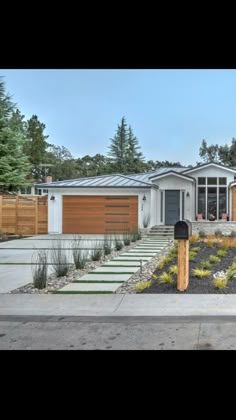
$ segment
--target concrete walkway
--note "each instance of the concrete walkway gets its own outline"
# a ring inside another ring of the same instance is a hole
[[[101,266],[93,271],[81,277],[61,288],[57,293],[93,293],[114,293],[122,284],[122,283],[129,280],[131,276],[139,271],[141,266],[144,266],[149,260],[157,255],[165,247],[170,243],[168,239],[159,240],[159,239],[150,241],[149,239],[144,239],[143,242],[138,244],[128,251],[123,253],[109,261],[109,264],[105,263]]]
[[[101,316],[124,317],[139,316],[146,317],[150,316],[161,317],[167,317],[210,316],[236,316],[236,295],[208,295],[206,294],[194,295],[148,294],[109,294],[73,295],[7,294],[0,294],[0,316],[62,316]]]

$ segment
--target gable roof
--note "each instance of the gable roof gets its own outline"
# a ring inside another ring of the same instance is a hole
[[[218,167],[227,170],[231,172],[236,173],[236,168],[232,167],[230,167],[214,162],[210,162],[206,163],[196,166],[192,168],[188,168],[183,172],[185,173],[189,173],[193,172],[202,168],[205,168],[211,166]]]
[[[153,175],[148,179],[158,179],[163,178],[167,176],[172,176],[170,175],[176,176],[182,178],[184,178],[190,181],[194,182],[196,180],[193,177],[186,175],[185,174],[181,172],[177,172],[173,170],[170,170],[166,172],[159,174]]]

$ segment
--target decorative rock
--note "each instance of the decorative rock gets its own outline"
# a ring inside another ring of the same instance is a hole
[[[214,279],[215,278],[225,278],[226,276],[226,272],[222,271],[219,271],[213,274]]]

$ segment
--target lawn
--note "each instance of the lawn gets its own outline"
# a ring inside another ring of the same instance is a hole
[[[236,293],[236,243],[235,239],[225,238],[220,239],[214,238],[203,240],[198,240],[190,245],[189,278],[189,282],[188,289],[183,292],[179,292],[176,287],[177,281],[177,276],[176,272],[177,268],[177,243],[175,246],[170,252],[169,256],[172,260],[165,259],[163,264],[156,267],[152,275],[151,286],[144,289],[139,293],[171,293],[202,294],[206,293],[213,294],[232,294]],[[225,287],[220,289],[213,284],[214,279],[213,274],[224,271],[227,276]],[[195,269],[203,270],[203,274],[205,277],[200,278],[193,274]]]

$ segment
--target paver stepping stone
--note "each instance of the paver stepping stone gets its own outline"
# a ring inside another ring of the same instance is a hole
[[[116,261],[112,260],[112,261],[107,262],[101,267],[139,267],[140,265],[140,263],[135,261],[122,261],[124,262]]]
[[[95,272],[91,273],[87,273],[96,275],[100,273],[104,273],[108,274],[108,273],[112,274],[127,273],[131,273],[131,274],[137,271],[138,271],[139,268],[137,267],[107,267],[104,266],[97,268]]]
[[[132,274],[92,274],[87,274],[79,278],[80,281],[84,280],[97,281],[101,280],[112,281],[118,281],[122,282],[128,280],[131,276]]]
[[[122,283],[113,283],[115,284],[109,283],[70,283],[58,291],[61,292],[66,292],[87,291],[92,292],[93,290],[96,294],[97,291],[102,292],[102,291],[106,292],[108,291],[112,292],[122,285]]]
[[[153,257],[149,256],[151,257],[147,257],[145,256],[146,257],[131,256],[127,255],[125,256],[121,255],[123,256],[117,257],[113,260],[118,261],[135,261],[135,262],[139,261],[139,263],[142,258],[142,261],[146,261],[146,262],[150,260]]]

